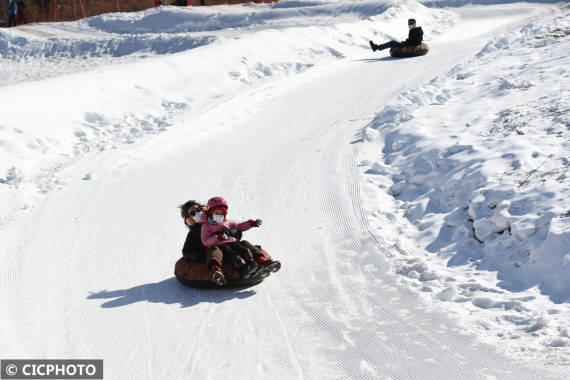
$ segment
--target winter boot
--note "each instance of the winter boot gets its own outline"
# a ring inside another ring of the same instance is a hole
[[[260,267],[257,263],[256,259],[255,261],[251,250],[247,249],[247,253],[242,256],[246,263],[248,273],[250,278],[256,276],[261,268]]]
[[[268,276],[269,273],[276,272],[281,268],[281,264],[279,261],[275,260],[268,259],[264,256],[261,255],[256,258],[257,263],[264,268]]]
[[[234,259],[233,263],[235,269],[236,268],[241,279],[249,279],[251,276],[250,269],[251,271],[250,264],[249,266],[242,257],[238,255],[234,255]]]
[[[212,280],[215,285],[219,287],[224,286],[227,282],[227,281],[221,269],[218,265],[212,265],[211,269],[212,273]]]
[[[251,266],[250,267],[250,274],[251,278],[253,278],[257,277],[262,274],[266,272],[266,267],[262,265],[260,265],[255,261],[253,261],[247,265]]]
[[[273,260],[269,262],[266,268],[268,271],[269,272],[276,272],[280,270],[281,266],[281,265],[280,261],[277,260],[273,261]]]
[[[378,49],[378,45],[374,44],[373,41],[369,41],[369,43],[373,52],[374,52]]]

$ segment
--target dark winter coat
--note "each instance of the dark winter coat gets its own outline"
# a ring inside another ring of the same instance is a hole
[[[194,261],[200,261],[205,260],[205,248],[201,240],[201,235],[202,223],[196,223],[191,226],[186,238],[182,251],[184,258]]]
[[[409,37],[403,42],[405,46],[412,46],[419,45],[422,43],[423,37],[423,31],[421,27],[415,27],[409,31]]]
[[[17,7],[16,1],[11,1],[9,5],[8,10],[10,15],[17,15],[18,5]]]

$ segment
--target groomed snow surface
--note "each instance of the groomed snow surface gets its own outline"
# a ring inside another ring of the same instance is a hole
[[[485,1],[473,6],[463,1],[398,1],[282,0],[277,3],[206,7],[163,7],[135,13],[115,13],[68,23],[37,24],[0,30],[0,358],[103,358],[106,378],[260,378],[356,379],[367,378],[503,378],[567,378],[570,364],[570,183],[569,176],[570,9],[566,3],[537,4]],[[263,227],[245,234],[248,240],[261,244],[285,266],[257,287],[228,290],[196,290],[182,287],[171,274],[186,234],[176,206],[188,199],[206,200],[217,194],[229,199],[231,219],[263,218]],[[371,53],[367,40],[404,39],[408,17],[416,17],[431,48],[428,56],[393,60],[386,51]]]

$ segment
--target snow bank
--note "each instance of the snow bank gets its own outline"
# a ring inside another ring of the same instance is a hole
[[[360,43],[365,47],[366,37],[401,34],[401,27],[410,13],[421,15],[423,24],[431,27],[432,35],[436,35],[450,24],[449,12],[431,10],[412,0],[401,2],[368,0],[344,2],[329,0],[316,2],[285,1],[271,4],[244,4],[228,6],[198,7],[168,7],[152,8],[141,12],[105,14],[72,22],[48,23],[28,25],[7,29],[0,29],[0,68],[1,86],[58,76],[66,73],[83,71],[104,65],[133,62],[145,58],[182,52],[265,30],[278,30],[294,28],[310,28],[343,29],[345,42],[350,43],[349,39],[361,39]],[[363,33],[365,25],[375,24],[375,28],[369,28]],[[283,38],[275,38],[274,44],[283,43]],[[349,24],[361,25],[355,29],[345,27]],[[303,34],[298,40],[306,39],[311,34]]]
[[[567,52],[570,47],[570,14],[567,6],[559,16],[529,24],[515,32],[498,36],[487,44],[472,61],[459,64],[448,74],[435,78],[427,85],[404,93],[392,104],[386,106],[362,133],[367,153],[363,162],[368,183],[380,190],[371,201],[376,217],[382,213],[379,203],[386,201],[385,193],[391,195],[398,214],[406,220],[400,232],[409,238],[406,243],[397,243],[397,251],[417,257],[399,260],[396,270],[431,299],[462,305],[454,311],[465,314],[466,303],[470,303],[468,320],[484,328],[491,342],[496,335],[509,341],[518,340],[507,349],[526,355],[531,351],[545,351],[559,363],[569,363],[569,351],[553,351],[553,347],[566,346],[570,295],[570,160],[570,59]],[[382,148],[380,161],[377,152],[378,143]]]
[[[323,1],[281,1],[277,3],[265,4],[246,3],[237,5],[188,8],[170,7],[153,8],[139,12],[106,14],[78,21],[78,27],[87,26],[91,28],[109,33],[130,34],[153,33],[177,33],[214,31],[237,28],[256,29],[262,27],[279,28],[295,26],[310,26],[330,24],[330,18],[349,20],[356,18],[365,18],[380,14],[396,2],[392,0],[374,1],[367,0],[346,2],[331,0]]]
[[[452,7],[458,7],[466,5],[494,5],[499,4],[520,3],[520,0],[421,0],[419,1],[427,6]],[[556,0],[533,0],[532,3],[560,3],[560,1]]]

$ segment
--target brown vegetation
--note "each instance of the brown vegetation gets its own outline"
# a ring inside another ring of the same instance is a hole
[[[156,6],[155,5],[155,0],[25,0],[26,5],[25,12],[26,23],[37,22],[70,21],[105,13],[118,12],[127,12],[138,11]],[[266,3],[277,1],[278,0],[186,0],[189,6],[232,4],[247,3],[247,2]],[[9,0],[0,0],[0,15],[2,18],[0,25],[7,25],[8,17],[7,7]],[[176,5],[182,4],[182,0],[162,0],[161,4]]]

